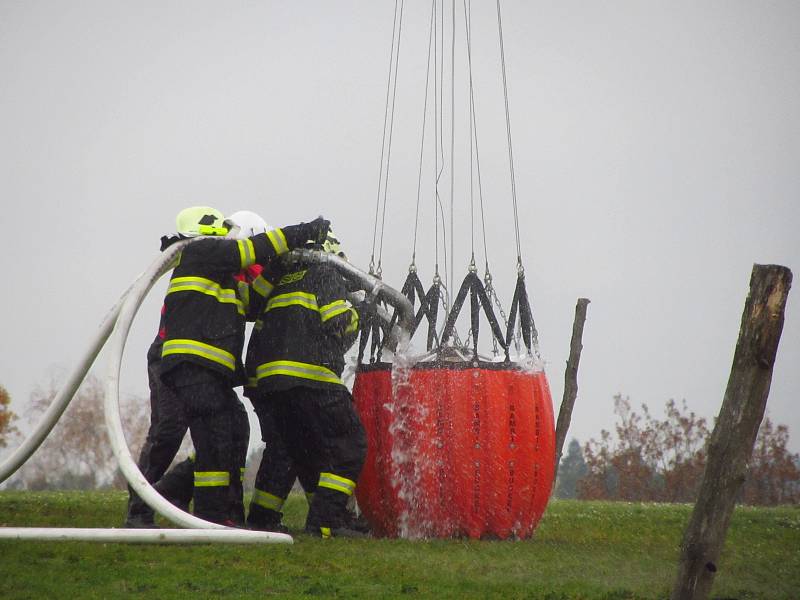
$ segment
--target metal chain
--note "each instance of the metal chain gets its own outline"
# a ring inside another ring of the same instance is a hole
[[[493,285],[491,274],[487,271],[484,278],[484,283],[487,294],[494,302],[503,321],[506,331],[508,327],[508,318],[497,295]],[[514,344],[516,352],[519,354],[520,350],[521,326],[518,322],[514,331]],[[497,354],[496,343],[495,341],[495,355]]]
[[[487,296],[491,299],[494,294],[495,297],[492,281],[492,277],[488,269],[488,263],[487,268],[484,278],[484,285]],[[493,346],[492,351],[494,357],[498,357],[499,353],[498,342],[494,335],[492,335],[492,342]],[[501,306],[500,311],[501,317],[506,325],[507,327],[507,318]]]
[[[471,328],[470,328],[467,334],[464,347],[469,349],[472,345],[472,332]]]

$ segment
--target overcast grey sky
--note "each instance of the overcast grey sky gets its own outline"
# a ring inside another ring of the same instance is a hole
[[[210,204],[226,212],[248,208],[279,226],[324,215],[331,219],[353,263],[366,268],[370,260],[394,1],[209,2],[25,1],[0,1],[0,193],[3,215],[0,381],[13,395],[15,411],[24,415],[29,392],[56,368],[72,369],[107,311],[133,279],[156,257],[160,235],[172,231],[175,212],[190,204]],[[614,424],[612,395],[620,392],[659,415],[667,399],[686,400],[691,409],[710,419],[717,413],[726,385],[753,263],[776,263],[800,270],[800,8],[798,1],[542,2],[505,0],[502,5],[522,251],[535,317],[557,412],[576,298],[591,298],[579,378],[580,390],[570,434],[584,441]],[[515,252],[494,2],[473,0],[473,61],[490,260],[498,292],[508,306],[514,283]],[[386,281],[401,286],[411,257],[430,3],[409,0],[405,6],[383,266]],[[791,291],[767,409],[773,420],[790,426],[793,451],[800,451],[800,290]],[[129,342],[122,390],[146,394],[145,352],[157,326],[163,281],[143,306]],[[454,172],[457,218],[456,278],[463,278],[469,258],[468,162],[457,160]],[[433,276],[431,213],[423,213],[417,262],[426,287]],[[456,109],[456,158],[468,143],[465,117]],[[465,105],[465,69],[456,67],[456,102]],[[456,60],[463,66],[463,33],[459,32]]]

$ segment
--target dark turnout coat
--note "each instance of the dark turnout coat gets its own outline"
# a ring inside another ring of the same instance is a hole
[[[299,265],[281,277],[276,284],[260,318],[255,323],[255,333],[251,338],[247,356],[247,370],[251,386],[257,387],[259,394],[290,389],[298,386],[316,388],[344,387],[341,377],[344,366],[344,355],[357,336],[359,320],[358,313],[347,300],[344,280],[334,267],[326,264]]]
[[[246,315],[250,299],[243,297],[235,274],[257,263],[264,264],[304,242],[301,226],[292,226],[263,233],[244,240],[222,239],[206,239],[188,245],[182,252],[172,274],[164,302],[161,373],[167,373],[177,365],[188,361],[221,373],[236,384],[242,383],[244,371],[241,359]],[[264,280],[258,277],[251,288],[264,297],[270,294],[271,286]]]

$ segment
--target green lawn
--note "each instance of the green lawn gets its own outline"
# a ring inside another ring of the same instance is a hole
[[[0,599],[78,598],[258,598],[262,597],[427,598],[657,599],[667,597],[675,573],[679,539],[692,507],[677,505],[552,501],[533,539],[524,542],[451,540],[414,541],[396,540],[320,540],[298,535],[293,546],[279,545],[135,545],[80,542],[25,542],[0,539]],[[800,599],[800,507],[770,508],[743,507],[735,513],[711,597],[717,598]],[[0,526],[33,526],[112,527],[121,524],[126,496],[121,492],[0,492]],[[286,512],[290,527],[301,528],[305,500],[292,495]]]

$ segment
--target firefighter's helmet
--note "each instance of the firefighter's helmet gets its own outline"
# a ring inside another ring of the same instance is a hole
[[[196,206],[184,209],[177,214],[176,221],[177,232],[183,237],[192,238],[200,235],[223,236],[228,233],[228,228],[224,226],[224,215],[218,210],[210,207],[202,206]]]
[[[234,213],[227,217],[224,222],[229,229],[231,234],[238,239],[245,239],[261,233],[265,233],[273,228],[260,216],[252,211],[242,210]]]
[[[347,258],[341,249],[339,239],[330,227],[325,238],[321,243],[314,240],[308,240],[306,247],[310,249],[320,250],[330,254],[334,254],[343,258]]]

